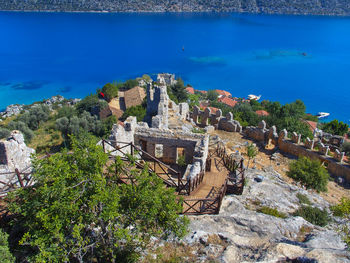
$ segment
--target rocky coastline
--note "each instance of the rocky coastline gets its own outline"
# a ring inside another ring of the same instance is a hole
[[[46,11],[69,12],[240,12],[253,13],[276,14],[305,15],[325,15],[350,16],[350,3],[345,0],[297,0],[293,1],[283,0],[226,0],[222,1],[212,0],[191,0],[187,1],[183,0],[167,1],[160,2],[155,0],[138,1],[128,0],[124,1],[116,0],[104,0],[100,1],[94,0],[88,0],[84,1],[78,0],[51,0],[47,1],[41,0],[22,0],[14,1],[0,0],[0,10],[5,11]]]

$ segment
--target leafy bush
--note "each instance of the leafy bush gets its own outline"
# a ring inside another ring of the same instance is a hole
[[[104,100],[100,100],[96,94],[92,94],[94,95],[90,95],[81,100],[76,106],[76,110],[77,110],[79,114],[82,114],[85,110],[93,115],[98,115],[100,111],[108,106],[107,102]]]
[[[213,101],[213,102],[218,100],[218,96],[219,94],[214,90],[209,90],[207,93],[207,99],[211,101]]]
[[[188,94],[184,85],[183,79],[179,78],[177,79],[177,83],[169,87],[168,87],[167,91],[170,99],[177,103],[186,102],[188,99]]]
[[[264,206],[259,208],[258,207],[257,212],[269,215],[280,218],[287,218],[287,215],[283,213],[278,211],[277,209],[268,207],[266,206]]]
[[[180,237],[187,233],[188,218],[178,215],[182,210],[182,205],[174,193],[174,189],[164,187],[163,181],[154,174],[150,174],[147,167],[141,170],[136,168],[134,162],[123,162],[120,157],[116,157],[114,164],[107,169],[108,156],[103,152],[102,147],[96,145],[97,140],[90,136],[85,134],[78,140],[72,136],[72,153],[68,154],[64,151],[42,160],[34,159],[34,178],[36,182],[35,189],[30,187],[20,189],[9,196],[9,206],[12,214],[17,216],[13,223],[15,228],[23,226],[25,230],[20,242],[16,242],[16,251],[23,251],[24,262],[114,262],[131,262],[137,260],[137,255],[149,244],[151,237],[165,239],[170,236],[175,237]],[[135,184],[117,184],[118,179],[126,175],[133,175]]]
[[[179,157],[178,155],[177,164],[182,167],[188,166],[187,165],[185,158],[185,155],[180,155]]]
[[[340,122],[337,120],[333,120],[333,121],[326,123],[321,127],[323,131],[330,133],[334,135],[338,135],[342,136],[346,133],[348,132],[349,125],[340,121]]]
[[[5,128],[0,128],[0,139],[7,138],[10,136],[11,132],[11,131]]]
[[[193,128],[192,131],[192,133],[204,134],[205,132],[205,130],[200,128]]]
[[[75,108],[70,106],[63,106],[62,108],[58,109],[57,113],[55,117],[57,119],[64,117],[70,118],[78,114],[77,113],[77,112]]]
[[[350,199],[348,198],[344,198],[344,196],[341,200],[340,204],[333,206],[329,209],[333,212],[334,216],[344,217],[350,215]]]
[[[303,204],[312,205],[311,201],[310,201],[306,195],[299,193],[297,193],[296,197],[297,197],[300,203]]]
[[[301,206],[294,214],[294,216],[300,216],[302,217],[309,222],[315,225],[323,226],[327,225],[330,220],[328,213],[325,209],[323,210],[320,209],[316,207],[306,206]]]
[[[18,120],[23,122],[32,130],[36,130],[38,129],[40,124],[43,122],[47,121],[49,118],[50,112],[50,108],[49,110],[48,106],[44,105],[37,104],[37,105],[32,106],[29,110],[18,117]]]
[[[10,263],[15,262],[15,259],[11,253],[9,249],[8,242],[8,234],[4,232],[0,229],[0,258],[2,263]]]
[[[300,182],[308,188],[312,188],[319,192],[322,191],[327,191],[327,187],[329,176],[327,171],[321,164],[319,160],[312,160],[306,157],[300,157],[298,160],[291,163],[287,175],[295,180]]]
[[[111,101],[114,98],[118,96],[118,91],[119,89],[117,84],[116,83],[110,84],[112,83],[108,83],[103,86],[102,91],[105,96],[104,97],[107,101]]]
[[[258,150],[256,146],[252,143],[251,143],[246,146],[246,150],[248,158],[248,161],[247,168],[249,168],[249,166],[251,159],[253,159],[257,156],[258,152]]]
[[[136,117],[138,122],[143,121],[144,118],[146,114],[146,109],[141,105],[136,105],[138,106],[133,106],[129,108],[127,108],[125,112],[123,114],[121,118],[123,120],[128,119],[126,118],[130,116],[134,116]]]
[[[8,124],[8,128],[11,130],[18,130],[22,132],[27,143],[31,141],[31,140],[34,136],[34,135],[33,131],[29,128],[28,127],[24,122],[20,121],[12,121]]]

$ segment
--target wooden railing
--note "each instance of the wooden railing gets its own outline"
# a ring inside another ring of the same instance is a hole
[[[225,180],[225,182],[220,188],[218,193],[215,198],[190,199],[184,200],[183,201],[183,214],[192,215],[213,214],[218,214],[220,211],[221,206],[223,198],[225,195],[227,187],[228,180]]]
[[[22,187],[26,187],[32,184],[32,172],[31,170],[32,168],[33,167],[29,166],[20,171],[16,168],[14,172],[8,172],[0,173],[0,175],[5,175],[10,176],[7,182],[1,181],[0,182],[0,199],[6,196],[9,192],[13,191],[18,188]]]
[[[175,187],[177,192],[180,194],[185,194],[189,195],[202,183],[204,176],[204,171],[200,173],[194,178],[187,180],[182,179],[181,173],[172,168],[147,152],[136,146],[132,143],[121,142],[102,140],[102,147],[106,153],[106,146],[112,147],[112,151],[107,151],[108,154],[116,153],[120,153],[122,156],[126,156],[128,151],[133,156],[136,152],[143,155],[141,156],[148,161],[150,172],[156,173],[156,175],[164,181],[164,183],[171,187]],[[142,167],[142,164],[136,163],[141,167]],[[116,146],[121,145],[123,146]]]
[[[240,194],[242,194],[244,188],[245,176],[245,170],[243,160],[242,158],[240,161],[235,160],[235,157],[233,153],[229,155],[227,154],[225,145],[222,143],[218,143],[218,144],[215,151],[217,155],[221,158],[224,165],[230,172],[230,174],[228,178],[228,183],[229,193]]]

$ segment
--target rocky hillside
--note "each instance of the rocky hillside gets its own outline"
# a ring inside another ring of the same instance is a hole
[[[191,12],[244,12],[259,13],[282,14],[303,14],[326,15],[350,15],[350,2],[347,0],[258,0],[171,0],[146,0],[142,1],[136,0],[18,0],[14,1],[0,0],[0,10],[28,10],[51,11],[99,11],[122,12],[174,12],[178,11]]]

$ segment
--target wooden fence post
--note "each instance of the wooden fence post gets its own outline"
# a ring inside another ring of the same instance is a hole
[[[18,169],[16,167],[15,172],[19,181],[21,187],[24,187],[23,181],[22,180],[21,175]]]

